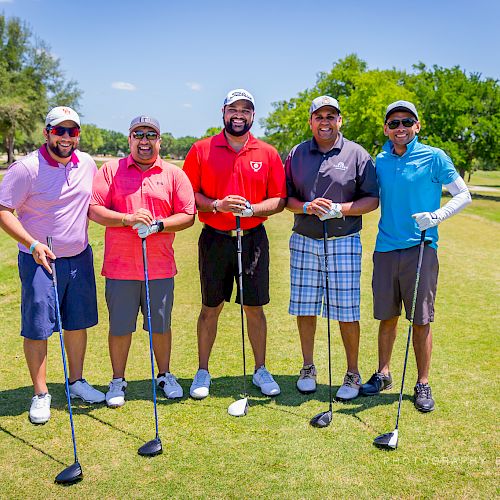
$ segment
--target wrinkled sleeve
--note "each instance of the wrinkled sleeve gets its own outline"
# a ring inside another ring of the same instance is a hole
[[[23,163],[19,162],[14,162],[8,169],[0,185],[0,204],[6,207],[14,210],[22,206],[29,195],[31,188],[31,178],[27,169]]]
[[[95,176],[93,180],[93,184],[92,195],[90,205],[96,205],[103,206],[110,209],[110,191],[111,185],[110,181],[108,168],[108,164],[104,164],[98,171]]]
[[[174,213],[184,213],[192,215],[196,214],[196,208],[194,194],[190,180],[184,171],[180,169],[176,169],[175,178],[175,194],[173,202],[174,208]]]
[[[190,182],[192,187],[192,190],[196,193],[201,191],[201,164],[196,146],[197,145],[193,145],[186,156],[185,161],[183,166],[183,170]]]
[[[284,167],[280,157],[277,151],[272,151],[269,158],[270,164],[270,174],[268,182],[267,193],[268,198],[286,198],[287,194],[286,189],[286,183]]]

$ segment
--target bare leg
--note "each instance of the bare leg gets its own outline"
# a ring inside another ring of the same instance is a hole
[[[113,371],[113,378],[125,378],[125,369],[132,338],[131,332],[130,334],[119,336],[108,335],[108,340],[109,350]]]
[[[210,307],[203,305],[197,323],[198,345],[199,367],[208,371],[208,366],[210,354],[216,338],[218,321],[219,315],[223,308],[224,304],[223,302],[215,307]]]
[[[68,360],[69,370],[69,382],[71,383],[82,378],[83,376],[83,367],[87,342],[87,333],[86,329],[72,331],[68,330],[64,330],[64,342]]]
[[[432,332],[430,327],[430,323],[423,325],[413,325],[413,345],[415,353],[418,373],[418,382],[425,384],[428,383],[428,379],[430,367],[432,348]]]
[[[384,320],[380,321],[379,329],[378,342],[379,364],[378,371],[386,375],[390,372],[390,361],[397,332],[397,325],[399,317],[398,315],[388,320]]]
[[[304,366],[313,364],[315,334],[316,330],[317,318],[316,316],[297,316],[297,323],[300,339],[303,358],[303,364]]]
[[[353,322],[339,322],[340,330],[346,354],[347,364],[347,370],[352,373],[359,373],[358,364],[359,345],[360,337],[360,330],[359,321]]]
[[[24,338],[24,351],[26,360],[34,388],[34,394],[47,393],[48,389],[46,383],[47,351],[47,340],[35,340]]]
[[[171,330],[163,333],[153,333],[153,348],[156,361],[158,368],[158,373],[165,373],[170,371],[169,365],[171,353],[171,341],[172,339]]]
[[[255,364],[256,369],[265,364],[267,332],[267,324],[265,315],[262,306],[244,306],[244,310],[246,315],[247,321],[248,336],[251,344],[254,356]]]

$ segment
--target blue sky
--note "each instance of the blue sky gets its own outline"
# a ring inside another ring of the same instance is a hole
[[[34,33],[50,45],[53,54],[59,58],[66,77],[77,80],[84,93],[80,107],[84,122],[93,123],[100,127],[126,132],[131,119],[138,114],[149,114],[158,118],[164,131],[170,131],[175,136],[203,134],[208,127],[220,125],[222,101],[226,93],[233,88],[244,87],[255,95],[257,120],[272,111],[271,102],[290,98],[315,84],[317,72],[330,70],[334,62],[353,52],[368,63],[370,68],[390,68],[411,69],[412,64],[422,61],[429,66],[435,64],[448,67],[458,65],[469,72],[480,72],[485,76],[500,78],[500,28],[500,2],[496,0],[395,2],[371,0],[334,1],[256,0],[247,2],[182,0],[79,0],[69,1],[27,0],[0,0],[0,11],[8,17],[16,16],[26,21]],[[256,123],[253,130],[258,135],[263,132]]]

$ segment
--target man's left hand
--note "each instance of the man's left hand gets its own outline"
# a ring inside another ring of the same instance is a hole
[[[440,221],[437,215],[433,212],[422,212],[420,213],[416,213],[412,215],[416,222],[418,226],[420,231],[423,231],[438,225]]]
[[[133,227],[133,229],[137,231],[140,238],[144,239],[148,237],[150,235],[158,232],[160,227],[158,221],[154,220],[149,226],[143,223],[136,223]]]

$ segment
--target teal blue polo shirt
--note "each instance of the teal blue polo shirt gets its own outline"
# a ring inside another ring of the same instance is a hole
[[[394,250],[407,248],[418,245],[420,241],[420,231],[411,214],[422,212],[431,212],[439,209],[442,192],[442,186],[453,182],[459,176],[451,160],[441,149],[432,147],[418,142],[417,136],[407,146],[406,152],[400,157],[393,152],[393,145],[391,141],[387,141],[382,151],[376,158],[376,173],[379,186],[380,196],[381,217],[378,225],[379,229],[376,242],[375,251],[385,252]],[[431,241],[430,246],[437,248],[438,235],[437,226],[426,231],[426,241]]]

